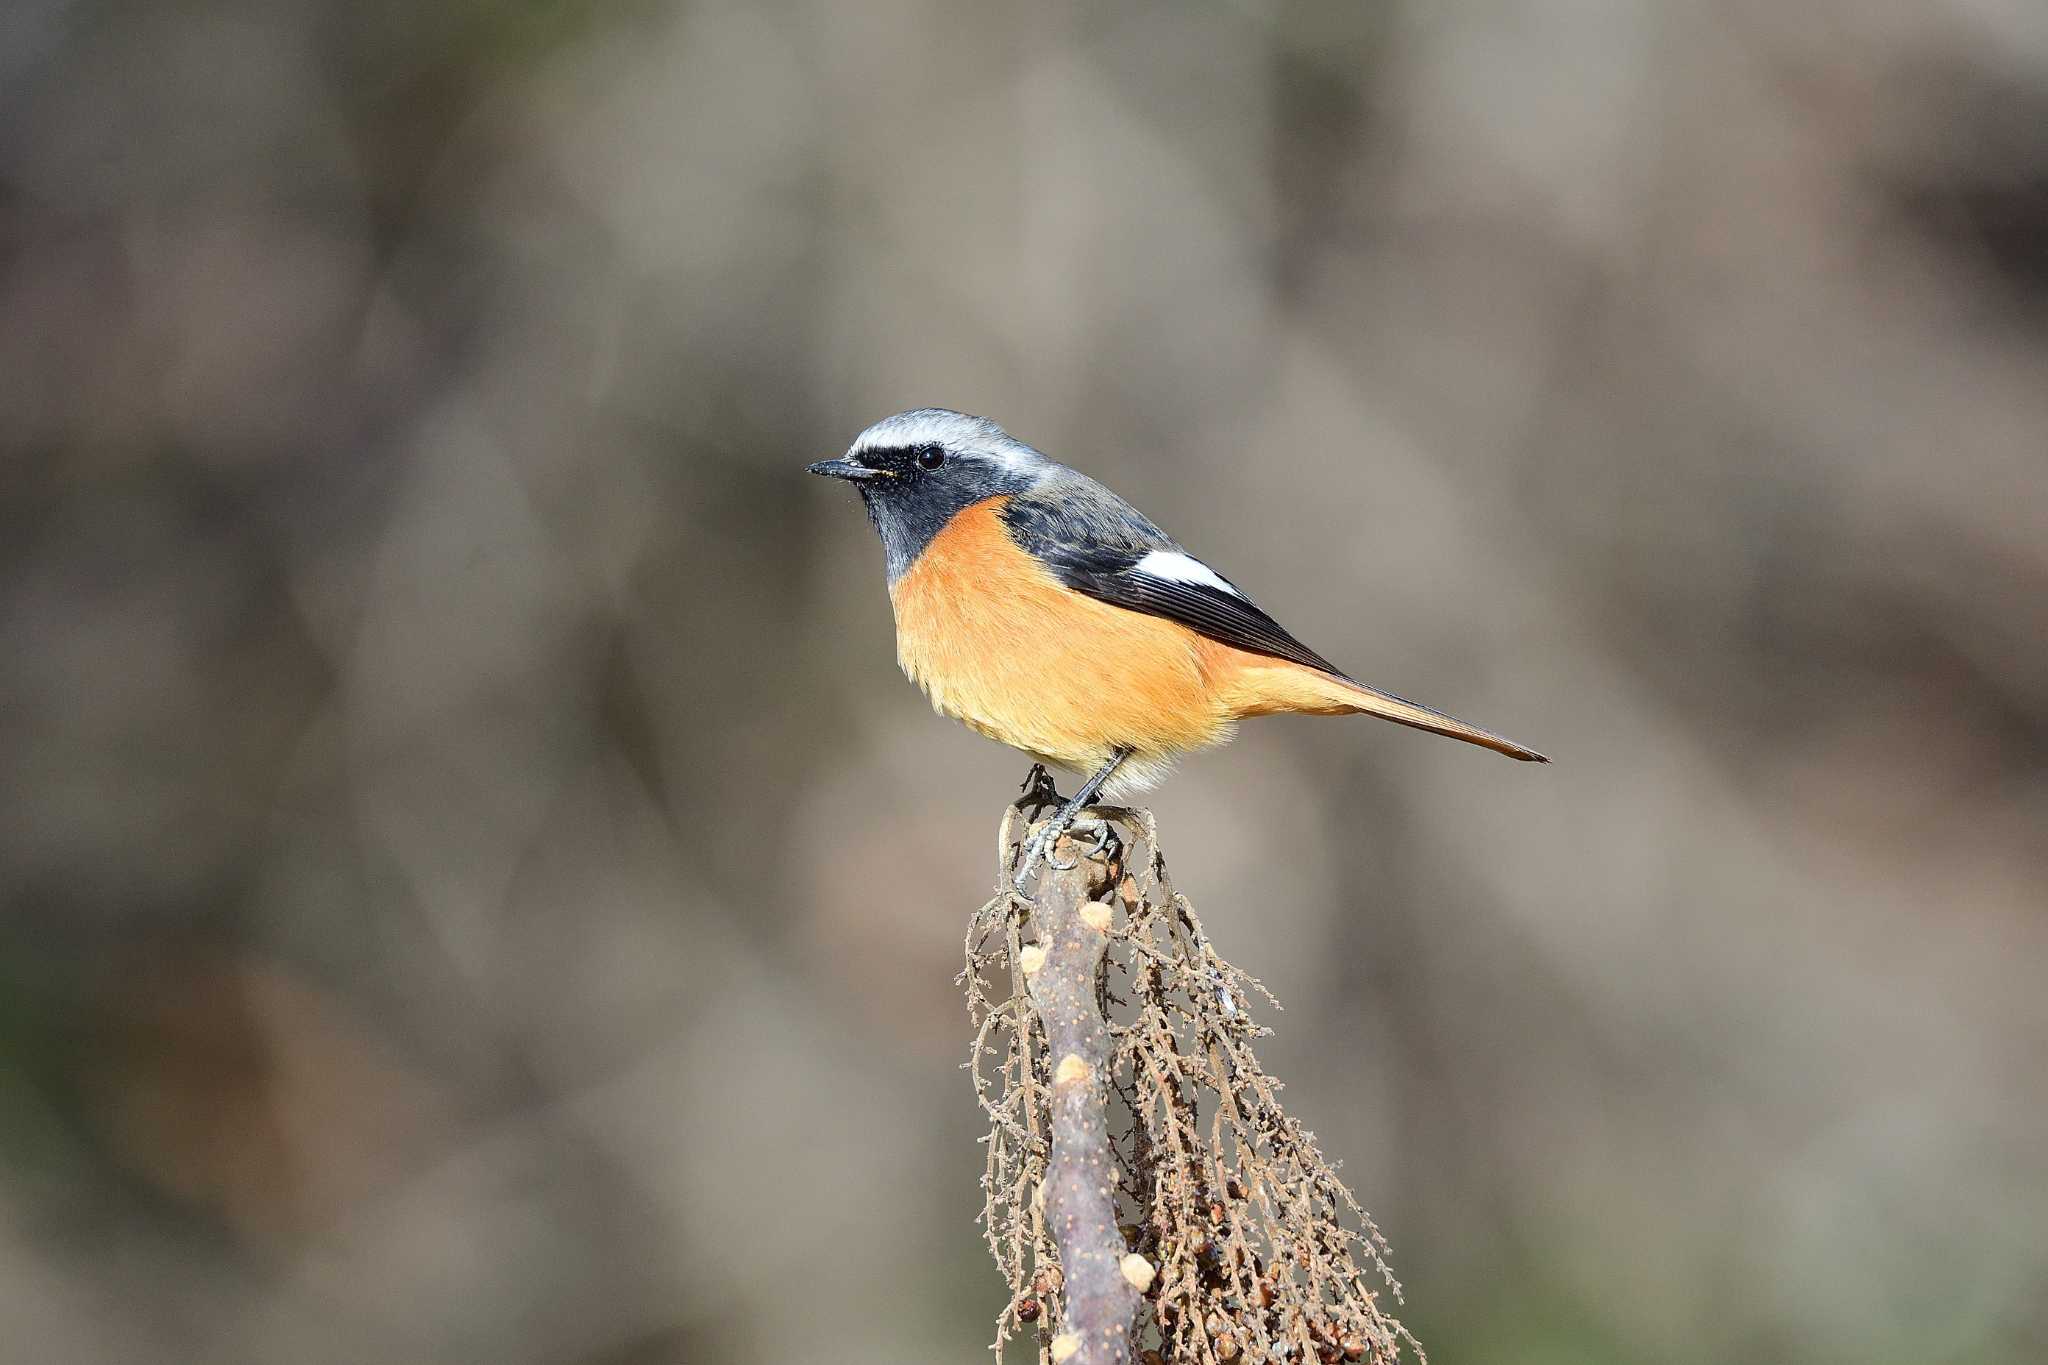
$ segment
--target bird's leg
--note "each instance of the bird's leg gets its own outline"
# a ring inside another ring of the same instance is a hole
[[[1040,813],[1047,808],[1060,806],[1066,800],[1058,792],[1052,775],[1044,763],[1034,763],[1020,788],[1021,796],[1017,804],[1021,807],[1028,806],[1034,815]]]
[[[1050,852],[1060,836],[1065,833],[1079,815],[1132,752],[1127,746],[1115,750],[1107,762],[1088,778],[1080,790],[1042,827],[1025,848],[1014,882],[1018,893],[1022,895],[1034,863],[1043,856],[1050,862]]]

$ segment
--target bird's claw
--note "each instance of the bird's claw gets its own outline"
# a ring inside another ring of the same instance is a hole
[[[1039,829],[1027,842],[1022,851],[1013,882],[1017,894],[1027,900],[1031,899],[1026,889],[1031,875],[1034,863],[1044,855],[1050,863],[1050,858],[1047,854],[1047,835],[1057,823],[1055,819]]]
[[[1085,861],[1102,854],[1109,848],[1115,836],[1108,820],[1088,819],[1084,825],[1093,842],[1071,862],[1061,862],[1055,852],[1058,839],[1082,823],[1078,815],[1064,820],[1057,817],[1049,821],[1034,834],[1024,848],[1013,883],[1018,894],[1028,900],[1027,887],[1034,863],[1042,859],[1048,868],[1057,871],[1072,871]]]
[[[1025,889],[1035,862],[1042,857],[1056,870],[1071,870],[1080,863],[1061,864],[1053,858],[1052,853],[1058,839],[1072,827],[1100,790],[1132,752],[1128,747],[1119,747],[1110,757],[1030,840],[1023,850],[1013,881],[1017,895],[1029,903],[1031,898]],[[1051,781],[1042,764],[1037,764],[1025,781],[1026,795],[1020,806],[1043,790],[1051,790]],[[1082,856],[1082,861],[1106,850],[1113,835],[1107,821],[1097,821],[1098,835],[1094,848]]]
[[[1073,862],[1065,863],[1058,861],[1055,850],[1050,845],[1044,855],[1048,866],[1059,871],[1071,871],[1078,867],[1081,863],[1106,851],[1113,836],[1108,821],[1092,820],[1087,823],[1093,839],[1092,846],[1077,855]],[[1069,827],[1068,832],[1075,832],[1081,821],[1077,820]]]
[[[1060,807],[1064,801],[1048,768],[1042,763],[1034,763],[1020,787],[1020,798],[1017,804],[1021,807],[1029,807],[1035,815],[1049,807]]]

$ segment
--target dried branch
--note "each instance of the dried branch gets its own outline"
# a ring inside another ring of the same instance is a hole
[[[1013,1295],[998,1318],[994,1350],[1033,1328],[1041,1364],[1105,1361],[1199,1362],[1203,1365],[1303,1365],[1365,1360],[1392,1365],[1415,1340],[1377,1301],[1382,1288],[1398,1302],[1401,1293],[1385,1262],[1386,1242],[1304,1128],[1278,1104],[1279,1083],[1262,1071],[1252,1044],[1267,1033],[1248,1014],[1254,997],[1275,1005],[1260,986],[1214,952],[1189,902],[1170,888],[1149,812],[1105,809],[1116,835],[1098,857],[1044,879],[1036,906],[1014,895],[1009,882],[1027,825],[1013,806],[999,836],[998,894],[976,915],[961,976],[977,1031],[970,1063],[977,1097],[990,1121],[983,1218],[988,1243]],[[1135,1334],[1128,1334],[1135,1306],[1146,1309]],[[1006,996],[990,980],[1007,966]]]
[[[1110,885],[1107,857],[1077,858],[1069,840],[1055,850],[1056,860],[1045,874],[1034,910],[1038,940],[1023,963],[1029,998],[1042,1022],[1052,1073],[1050,1157],[1042,1189],[1064,1279],[1065,1315],[1050,1348],[1053,1360],[1078,1365],[1122,1365],[1130,1360],[1130,1329],[1141,1300],[1122,1265],[1126,1250],[1118,1225],[1115,1193],[1118,1174],[1109,1132],[1106,1104],[1113,1053],[1099,992],[1112,908],[1094,898]]]

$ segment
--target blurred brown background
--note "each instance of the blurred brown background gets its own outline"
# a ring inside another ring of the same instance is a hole
[[[1267,3],[972,8],[926,3],[9,3],[0,14],[0,756],[0,1341],[21,1361],[880,1362],[978,1359],[1001,1289],[970,1220],[981,1163],[953,970],[1023,760],[935,717],[895,671],[878,546],[847,491],[800,473],[887,412],[929,402],[981,413],[1113,485],[1359,675],[1548,749],[1543,770],[1368,721],[1261,721],[1156,795],[1173,868],[1220,943],[1289,1005],[1264,1055],[1394,1241],[1411,1323],[1438,1361],[2026,1362],[2048,1353],[2048,10],[2031,3],[1590,6]]]

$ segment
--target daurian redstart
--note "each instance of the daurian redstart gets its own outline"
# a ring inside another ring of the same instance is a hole
[[[1232,582],[1189,553],[1111,490],[1006,434],[994,421],[927,407],[894,415],[863,431],[843,458],[810,464],[810,472],[854,482],[883,543],[901,666],[941,712],[1040,761],[1090,776],[1033,843],[1018,874],[1020,889],[1032,863],[1099,793],[1119,798],[1154,786],[1182,753],[1225,742],[1244,717],[1280,713],[1371,714],[1528,761],[1548,761],[1530,748],[1356,681],[1294,638]]]

